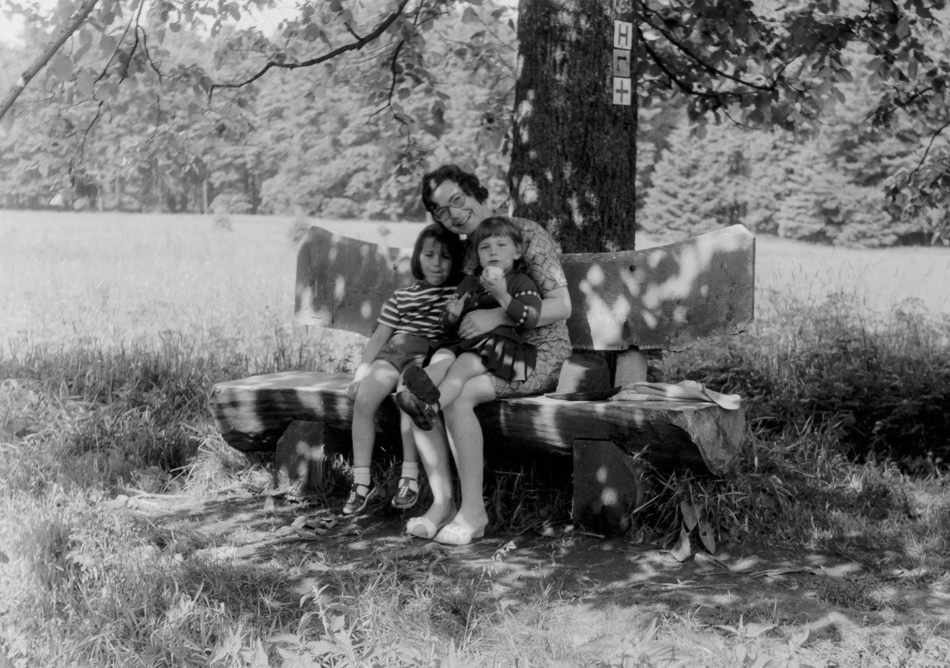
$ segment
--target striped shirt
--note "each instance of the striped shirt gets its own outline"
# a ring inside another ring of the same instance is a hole
[[[395,290],[392,296],[383,304],[377,323],[391,327],[397,332],[409,333],[431,339],[440,339],[444,336],[441,324],[441,317],[447,302],[455,293],[456,287],[444,285],[434,288],[421,280],[411,286]]]

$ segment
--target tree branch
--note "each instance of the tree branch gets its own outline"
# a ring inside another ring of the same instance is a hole
[[[346,52],[354,50],[360,50],[369,43],[380,37],[385,31],[404,11],[410,0],[401,0],[397,8],[389,15],[371,32],[355,41],[333,50],[321,56],[306,61],[295,63],[283,63],[270,60],[256,73],[249,78],[239,82],[220,84],[212,84],[208,93],[209,99],[213,94],[216,88],[240,88],[252,83],[263,76],[266,72],[272,68],[294,69],[313,66],[332,59]]]
[[[937,130],[932,133],[930,140],[926,148],[915,169],[910,173],[912,175],[918,172],[923,166],[936,140],[950,125],[950,119],[948,121],[942,124]]]
[[[728,79],[752,89],[769,92],[775,90],[775,84],[761,84],[746,80],[740,77],[718,69],[693,52],[687,45],[679,40],[668,30],[651,22],[645,15],[649,10],[645,8],[643,21],[664,36],[667,41],[688,58],[712,75]],[[638,26],[641,40],[645,42],[641,31]],[[655,12],[648,12],[654,15]]]
[[[46,48],[26,70],[0,103],[0,120],[6,114],[29,83],[46,65],[52,57],[72,35],[86,20],[97,4],[99,0],[85,0],[70,20],[55,36]]]
[[[733,91],[708,91],[710,92],[696,90],[689,82],[685,81],[669,68],[657,52],[644,39],[641,42],[646,53],[662,72],[666,75],[670,82],[670,89],[674,85],[686,94],[699,97],[716,98],[740,97],[740,93]]]

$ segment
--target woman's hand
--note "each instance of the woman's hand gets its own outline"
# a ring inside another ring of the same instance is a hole
[[[503,308],[495,308],[493,309],[481,309],[473,311],[467,314],[462,320],[459,327],[459,334],[463,339],[476,338],[489,332],[506,323],[507,316]]]
[[[366,363],[361,363],[358,366],[353,379],[347,386],[345,391],[347,397],[351,400],[355,400],[356,395],[361,381],[368,375],[371,365]]]

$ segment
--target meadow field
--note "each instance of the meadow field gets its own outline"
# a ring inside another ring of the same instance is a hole
[[[5,341],[25,333],[50,339],[85,337],[122,341],[169,332],[186,332],[199,338],[217,332],[247,344],[291,322],[296,249],[290,234],[297,223],[293,217],[230,216],[230,229],[216,225],[212,216],[192,216],[2,211],[0,215],[0,326]],[[756,314],[759,319],[775,311],[785,301],[819,303],[835,293],[849,294],[870,312],[888,312],[912,300],[921,311],[950,314],[950,249],[923,247],[876,250],[832,248],[767,237],[757,238]],[[344,235],[408,248],[422,225],[351,221],[305,221]],[[654,242],[645,237],[637,247],[649,248]]]
[[[142,502],[217,498],[225,505],[258,498],[274,478],[268,462],[251,460],[223,445],[206,410],[207,391],[214,381],[288,368],[351,369],[360,350],[356,338],[303,337],[291,327],[296,244],[300,228],[315,223],[342,235],[410,247],[420,224],[306,220],[288,217],[147,215],[0,211],[0,668],[34,666],[946,666],[950,659],[950,478],[946,470],[950,448],[950,248],[835,249],[764,237],[756,241],[756,321],[746,333],[696,346],[661,362],[668,380],[692,378],[748,398],[750,427],[741,468],[727,481],[679,477],[662,480],[636,520],[636,534],[603,545],[633,563],[637,553],[676,526],[683,502],[701,509],[721,543],[835,555],[861,565],[860,575],[824,580],[800,594],[832,610],[831,622],[765,600],[729,605],[717,593],[676,606],[645,603],[578,574],[508,587],[492,567],[518,555],[503,547],[476,571],[455,568],[438,552],[413,567],[391,558],[340,563],[324,583],[301,595],[289,581],[304,566],[300,556],[248,564],[220,540],[114,512],[134,492]],[[491,479],[492,531],[518,537],[554,522],[562,531],[544,547],[551,563],[571,547],[562,480],[550,485],[527,470]],[[315,543],[311,557],[330,550]],[[777,586],[800,587],[787,577]]]

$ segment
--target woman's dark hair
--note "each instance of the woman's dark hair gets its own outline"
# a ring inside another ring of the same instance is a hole
[[[448,231],[440,224],[434,223],[426,226],[420,232],[414,245],[410,263],[411,275],[418,280],[424,280],[424,275],[421,267],[420,258],[426,239],[432,239],[447,249],[451,259],[451,268],[445,285],[452,286],[456,285],[462,280],[465,252],[465,248],[463,243],[457,235]]]
[[[492,216],[482,221],[471,235],[471,247],[477,250],[481,242],[488,238],[500,236],[509,237],[522,255],[515,263],[513,268],[518,271],[525,266],[524,257],[524,239],[521,229],[509,218],[502,216]],[[480,266],[477,274],[482,270]]]
[[[453,164],[446,164],[424,175],[422,181],[422,202],[424,207],[429,213],[433,213],[438,207],[432,200],[432,194],[444,181],[450,180],[457,184],[463,193],[475,199],[480,203],[484,203],[488,199],[489,192],[480,182],[477,176]]]

